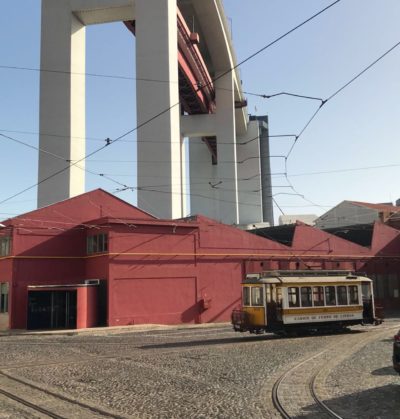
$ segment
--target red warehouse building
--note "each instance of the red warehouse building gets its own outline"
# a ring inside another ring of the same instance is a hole
[[[368,245],[355,242],[300,223],[292,226],[257,231],[258,235],[199,216],[176,220],[160,220],[102,190],[99,189],[8,220],[0,230],[0,329],[78,328],[152,323],[165,324],[221,322],[229,320],[232,309],[240,303],[240,282],[246,273],[272,269],[340,269],[364,271],[376,278],[376,289],[388,306],[399,306],[400,231],[377,222],[372,228]]]

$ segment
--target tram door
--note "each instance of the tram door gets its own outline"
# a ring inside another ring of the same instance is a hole
[[[266,284],[266,324],[269,326],[273,326],[278,320],[278,294],[277,289],[275,284]]]
[[[362,282],[361,285],[362,294],[363,312],[363,316],[364,320],[371,321],[373,320],[374,316],[374,303],[372,293],[372,283],[368,282]]]

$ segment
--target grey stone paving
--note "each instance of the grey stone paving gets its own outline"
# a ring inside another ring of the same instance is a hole
[[[377,340],[370,343],[347,359],[331,372],[326,381],[326,389],[330,394],[329,406],[346,418],[377,418],[400,419],[400,376],[392,369],[392,351],[394,330],[388,332]]]
[[[245,418],[278,417],[269,400],[271,394],[267,391],[270,382],[290,365],[334,345],[338,340],[338,335],[316,336],[278,339],[271,335],[255,336],[234,333],[227,327],[220,328],[160,331],[116,334],[101,336],[20,336],[0,337],[0,369],[11,375],[64,395],[128,418]],[[0,419],[25,416],[12,416],[18,406],[10,401],[4,402],[2,397]],[[383,360],[373,371],[390,365]],[[375,374],[372,379],[382,380],[382,375]],[[378,342],[376,358],[381,356]],[[335,378],[329,378],[329,386],[336,387],[330,382]],[[346,396],[338,394],[338,398]]]

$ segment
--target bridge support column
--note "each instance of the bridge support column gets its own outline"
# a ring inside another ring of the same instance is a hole
[[[178,218],[183,216],[182,179],[185,175],[182,169],[182,141],[180,133],[180,115],[178,73],[177,20],[177,11],[176,0],[165,0],[161,1],[147,0],[136,0],[136,75],[138,79],[137,84],[137,123],[139,127],[137,134],[138,144],[138,206],[160,218]],[[142,81],[140,79],[160,80],[164,82]]]
[[[63,158],[64,162],[49,154],[39,153],[38,185],[38,208],[83,193],[85,180],[84,171],[75,166],[68,169],[48,180],[44,180],[62,169],[68,167],[68,161],[84,159],[85,153],[85,82],[85,60],[85,26],[72,14],[70,0],[42,0],[41,49],[40,100],[40,132],[39,147]],[[84,167],[85,163],[83,160],[78,166]],[[56,72],[46,72],[46,70],[56,70]]]
[[[215,219],[219,220],[219,191],[211,186],[219,183],[216,179],[217,173],[217,166],[212,164],[212,158],[207,145],[203,142],[201,137],[194,137],[189,139],[190,165],[190,200],[191,214],[200,214]]]
[[[190,155],[190,174],[191,214],[202,214],[227,224],[239,224],[239,218],[237,162],[236,139],[235,108],[233,77],[233,73],[229,72],[215,81],[217,112],[209,120],[205,120],[215,132],[211,131],[206,135],[217,135],[217,163],[213,165],[210,151],[205,143],[199,138],[193,138],[189,139]],[[195,120],[193,120],[192,128],[196,128]],[[187,126],[190,126],[189,120]]]
[[[236,134],[234,89],[233,70],[219,78],[215,81],[217,110],[216,115],[217,155],[218,155],[217,176],[222,182],[219,189],[219,220],[223,220],[227,224],[239,224],[239,218],[238,194],[237,171]]]
[[[260,162],[260,138],[259,125],[258,121],[249,121],[246,134],[238,138],[237,152],[238,164],[238,177],[239,203],[240,225],[262,222],[262,212]]]

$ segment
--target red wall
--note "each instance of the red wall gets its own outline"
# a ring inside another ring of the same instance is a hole
[[[85,328],[89,328],[97,326],[98,314],[98,288],[95,286],[90,286],[86,287],[77,287],[77,329]]]
[[[308,268],[365,270],[369,273],[400,273],[400,232],[377,223],[371,248],[360,246],[303,224],[298,224],[290,247],[237,229],[200,216],[189,221],[167,221],[159,220],[102,191],[94,191],[14,219],[14,254],[18,259],[0,261],[0,280],[13,280],[11,291],[11,328],[26,328],[27,285],[77,284],[87,279],[108,280],[108,325],[119,325],[150,323],[163,323],[167,324],[229,321],[232,309],[240,303],[240,284],[246,272],[274,269],[303,269]],[[78,328],[96,325],[96,293],[90,288],[80,288],[78,295]],[[86,256],[86,235],[109,232],[109,255]],[[207,300],[207,308],[202,302]],[[400,303],[398,298],[393,304]],[[128,216],[129,222],[123,220]]]

